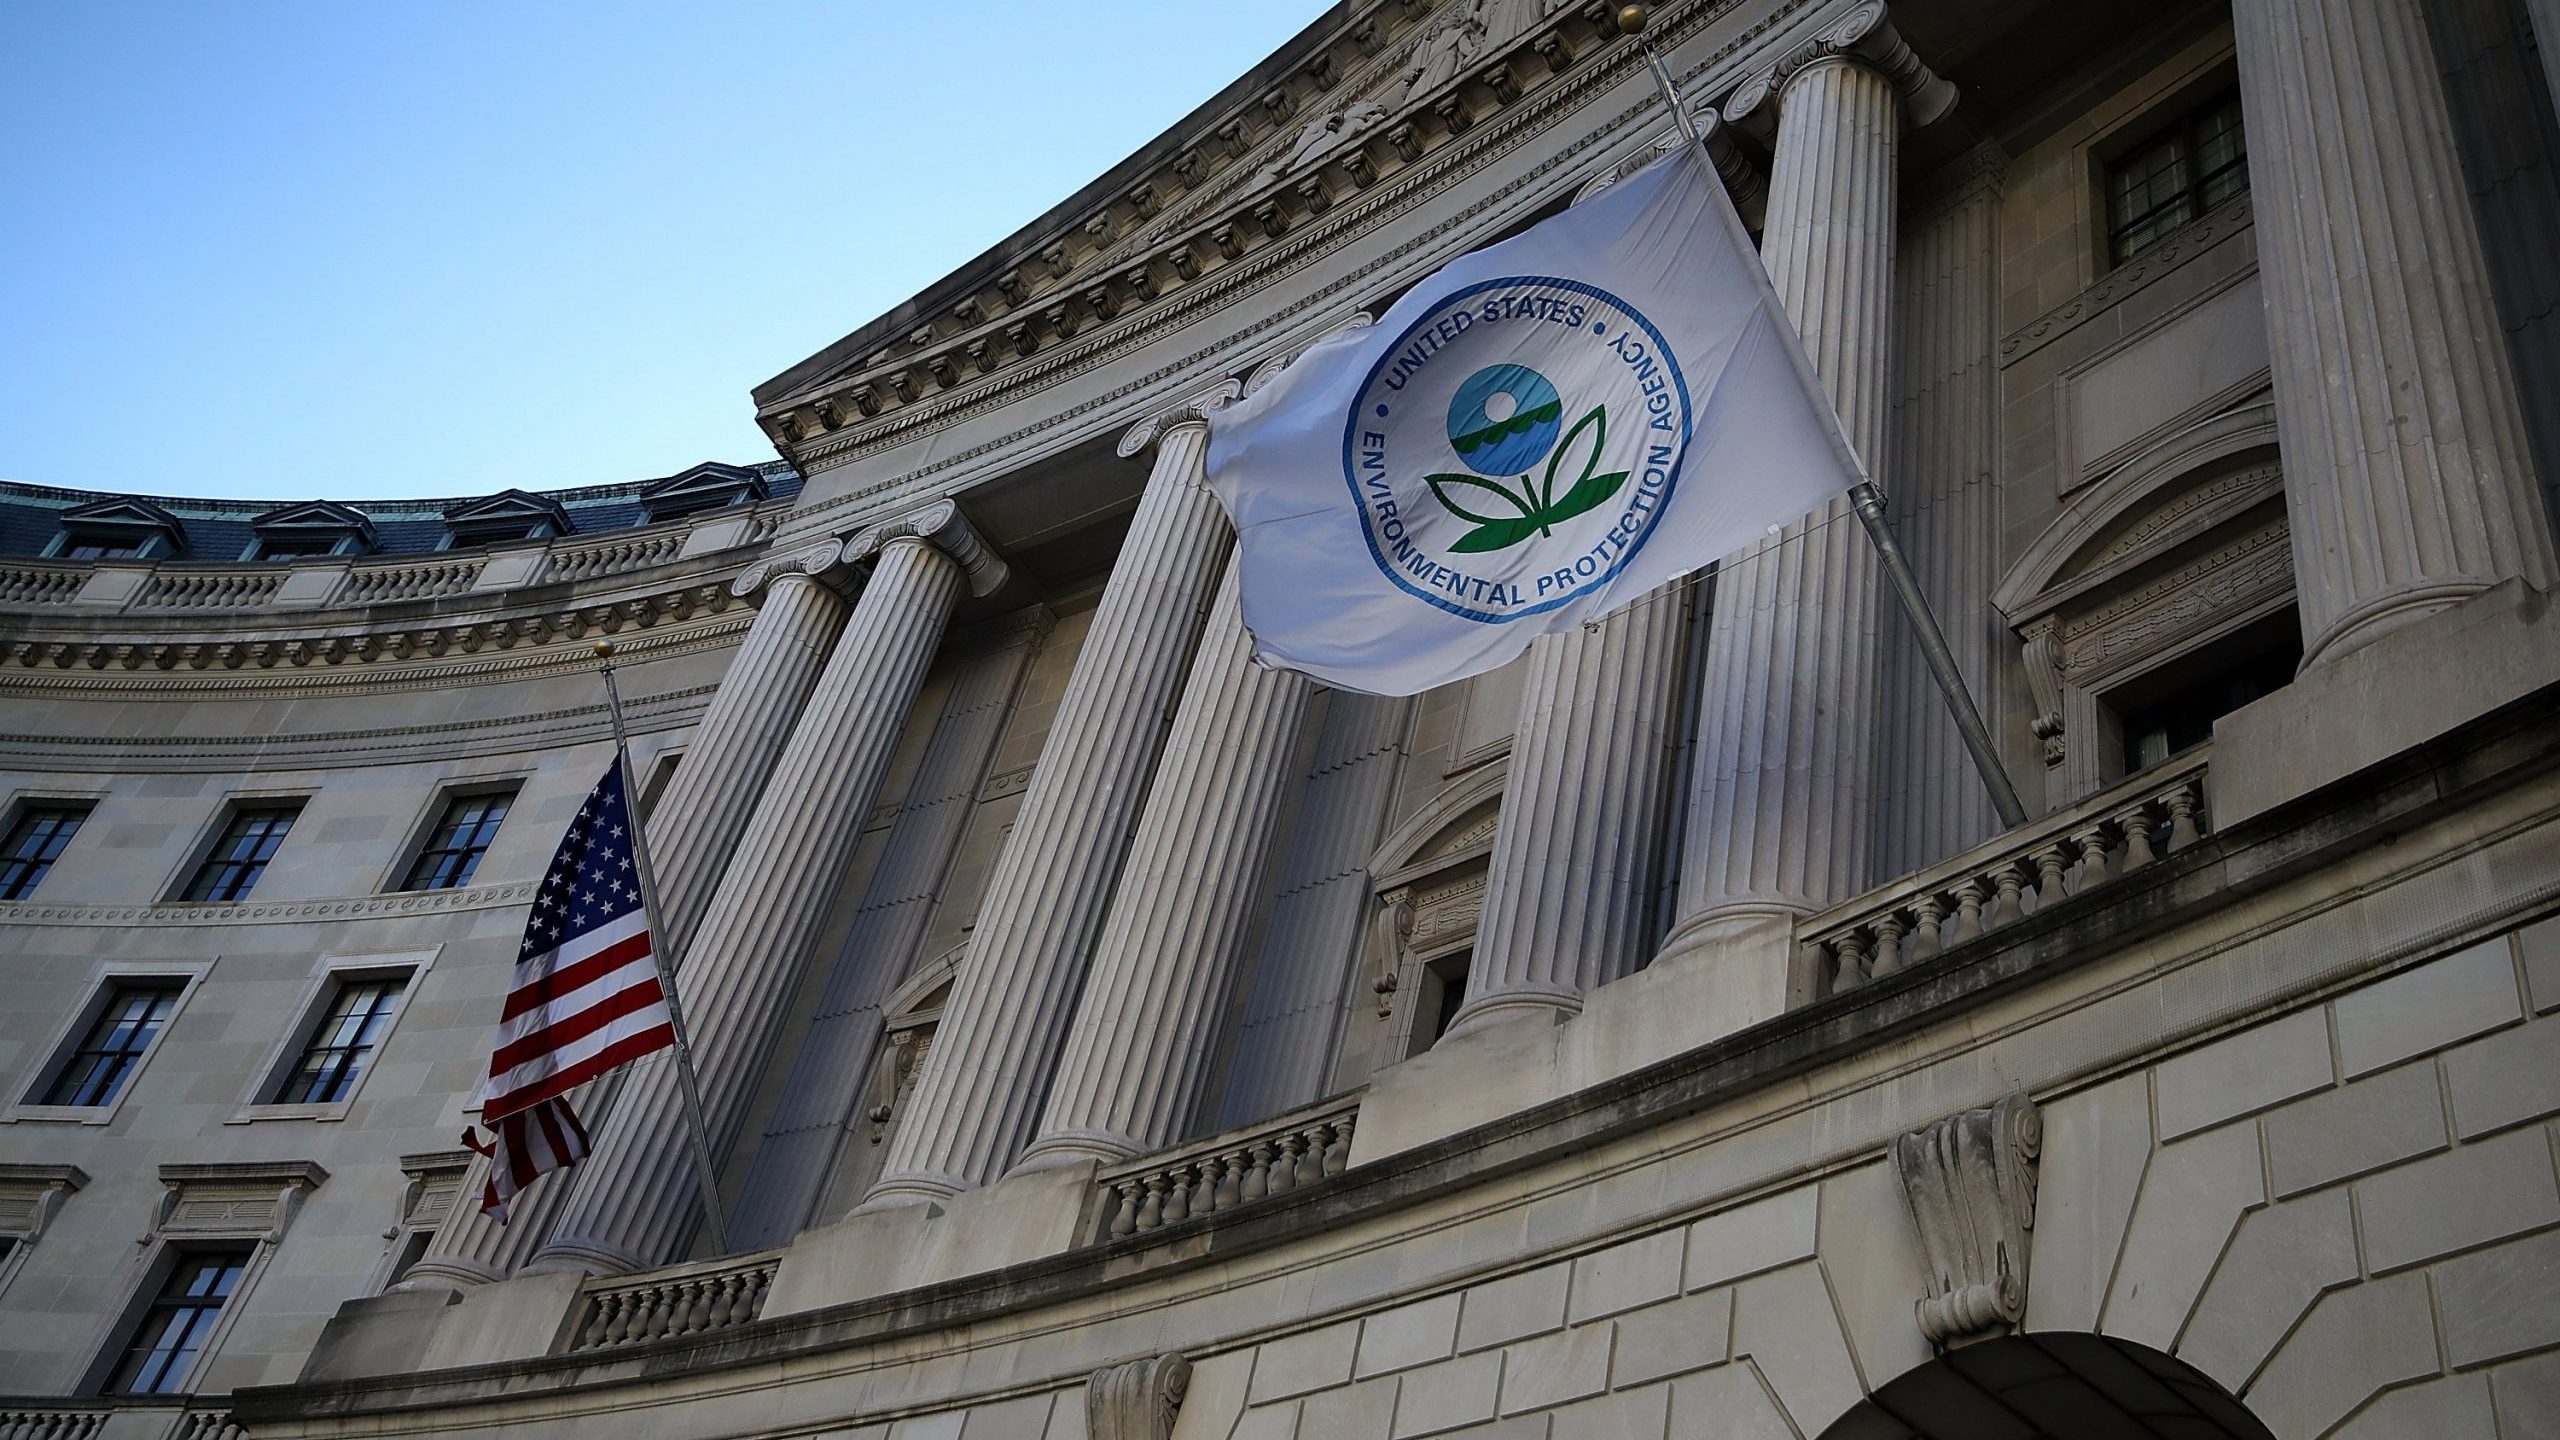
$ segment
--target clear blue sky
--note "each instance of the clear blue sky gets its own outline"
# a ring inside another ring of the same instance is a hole
[[[76,488],[206,496],[442,496],[655,477],[702,459],[769,459],[748,389],[889,308],[1076,190],[1257,62],[1324,8],[1318,0],[993,0],[964,4],[479,0],[0,0],[0,478]]]

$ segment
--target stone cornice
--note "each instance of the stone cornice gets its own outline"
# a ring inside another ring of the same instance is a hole
[[[1998,358],[2004,368],[2095,314],[2123,300],[2230,237],[2253,227],[2252,197],[2245,193],[2193,222],[2140,257],[2104,275],[2080,293],[2001,338]]]
[[[847,560],[871,561],[889,543],[902,539],[920,541],[944,553],[964,572],[972,595],[982,597],[1000,589],[1011,574],[1007,565],[968,522],[953,501],[946,499],[937,500],[866,528],[845,544]]]
[[[28,924],[96,927],[119,926],[186,926],[323,922],[449,913],[520,906],[530,899],[535,887],[528,883],[290,902],[244,902],[229,904],[164,903],[135,905],[91,905],[0,902],[0,927]]]
[[[1088,372],[1271,283],[1364,233],[1376,220],[1484,168],[1551,118],[1619,85],[1643,64],[1637,50],[1604,48],[1600,60],[1540,87],[1429,157],[1268,247],[1105,333],[942,399],[932,400],[796,449],[804,474],[847,464],[907,443],[920,431],[1009,402],[1016,394]],[[863,505],[967,465],[1233,357],[1244,367],[1266,357],[1252,354],[1256,338],[1300,327],[1309,313],[1358,305],[1365,292],[1395,287],[1400,268],[1437,259],[1431,252],[1459,231],[1484,228],[1515,196],[1548,187],[1553,176],[1617,142],[1630,127],[1664,123],[1659,101],[1647,94],[1480,198],[1463,214],[1448,217],[1295,301],[1263,311],[1248,323],[1120,385],[1070,406],[1041,410],[1039,419],[909,470],[802,508],[794,523],[841,508]],[[1731,65],[1818,1],[1783,0],[1764,16],[1679,77],[1685,89]],[[1656,20],[1653,31],[1668,49],[1733,8],[1737,0],[1703,0]]]
[[[1830,60],[1856,61],[1876,70],[1895,86],[1905,105],[1906,117],[1912,129],[1926,128],[1953,112],[1959,97],[1956,87],[1930,69],[1897,33],[1881,0],[1868,0],[1787,51],[1736,89],[1723,107],[1726,118],[1746,128],[1765,129],[1775,125],[1773,99],[1782,94],[1789,81],[1812,66]]]

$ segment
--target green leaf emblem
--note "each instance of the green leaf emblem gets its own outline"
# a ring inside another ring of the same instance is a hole
[[[1553,526],[1587,512],[1608,501],[1622,487],[1630,472],[1595,473],[1606,438],[1605,406],[1595,406],[1568,430],[1549,455],[1541,482],[1524,482],[1519,492],[1483,476],[1439,472],[1424,477],[1435,499],[1450,513],[1477,526],[1450,547],[1459,553],[1484,553],[1505,549],[1536,536],[1551,535]],[[1566,458],[1587,430],[1591,436],[1577,476],[1560,496],[1557,489]],[[1495,514],[1490,499],[1499,499],[1513,514]],[[1493,437],[1490,429],[1464,439],[1481,442]]]

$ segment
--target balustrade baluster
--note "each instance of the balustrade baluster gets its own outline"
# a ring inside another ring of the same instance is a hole
[[[1943,948],[1942,931],[1947,911],[1942,894],[1933,891],[1920,897],[1915,903],[1916,924],[1910,949],[1910,963],[1919,964],[1937,956]]]
[[[2065,899],[2065,876],[2072,857],[2065,841],[2058,838],[2041,846],[2034,852],[2033,861],[2037,874],[2036,892],[2036,908],[2039,912]]]
[[[1242,1202],[1242,1180],[1248,1152],[1240,1150],[1223,1153],[1220,1158],[1220,1177],[1215,1196],[1216,1208],[1222,1211],[1232,1209]]]
[[[1291,1132],[1279,1138],[1279,1153],[1271,1169],[1269,1181],[1269,1193],[1278,1194],[1295,1188],[1299,1160],[1305,1148],[1305,1136],[1296,1132]]]
[[[1168,1184],[1167,1178],[1161,1174],[1148,1178],[1146,1184],[1146,1196],[1141,1206],[1137,1221],[1137,1229],[1142,1232],[1155,1230],[1163,1225],[1164,1194]]]
[[[1298,1162],[1295,1184],[1300,1186],[1313,1184],[1321,1180],[1324,1174],[1323,1165],[1325,1145],[1325,1133],[1330,1126],[1321,1123],[1302,1132],[1304,1146]]]
[[[1135,1232],[1137,1211],[1141,1187],[1138,1182],[1125,1180],[1114,1185],[1116,1204],[1107,1232],[1112,1239],[1124,1238]]]
[[[2175,854],[2200,840],[2197,816],[2201,799],[2199,788],[2193,780],[2180,784],[2168,797],[2170,819],[2169,852]]]
[[[1168,1172],[1168,1187],[1161,1211],[1162,1224],[1170,1226],[1188,1218],[1190,1211],[1188,1165]]]
[[[1322,1173],[1327,1176],[1340,1174],[1347,1166],[1355,1120],[1352,1115],[1347,1114],[1334,1122],[1332,1138],[1324,1153]]]
[[[2073,895],[2112,881],[2111,859],[2103,821],[2093,820],[2075,836],[2079,849],[2079,860],[2068,888]]]
[[[1875,920],[1876,948],[1869,969],[1870,978],[1878,978],[1891,974],[1903,967],[1902,941],[1906,928],[1903,913],[1897,909],[1887,911]]]
[[[1242,1199],[1248,1202],[1262,1198],[1269,1193],[1269,1175],[1275,1152],[1273,1143],[1266,1138],[1253,1143],[1250,1152],[1250,1163],[1240,1187]]]
[[[1996,896],[1985,922],[1985,930],[1996,929],[2022,919],[2025,913],[2021,900],[2024,878],[2018,863],[2010,862],[2000,866],[1991,876],[1996,889]]]

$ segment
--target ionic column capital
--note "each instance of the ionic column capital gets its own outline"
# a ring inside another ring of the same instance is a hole
[[[1361,310],[1347,316],[1279,354],[1261,362],[1242,381],[1240,395],[1249,398],[1265,387],[1301,355],[1323,340],[1374,324],[1375,316],[1371,311]]]
[[[1185,425],[1206,426],[1210,415],[1231,403],[1242,394],[1242,384],[1233,378],[1219,382],[1208,389],[1169,406],[1141,420],[1124,433],[1117,446],[1117,454],[1123,458],[1134,457],[1173,431]]]
[[[1009,567],[962,516],[954,502],[944,498],[863,529],[844,542],[846,563],[866,563],[874,559],[888,543],[902,539],[920,541],[942,552],[961,568],[974,596],[985,596],[1000,588],[1009,577]]]
[[[1952,113],[1960,96],[1956,87],[1928,67],[1895,30],[1883,2],[1860,5],[1780,56],[1775,62],[1744,81],[1725,102],[1722,113],[1727,122],[1764,134],[1776,124],[1775,101],[1796,77],[1826,62],[1855,63],[1873,69],[1894,85],[1913,129],[1928,127]]]
[[[859,558],[848,554],[846,545],[839,539],[831,537],[783,554],[763,557],[746,568],[731,584],[731,593],[760,606],[769,585],[778,578],[795,575],[805,576],[842,594],[851,595],[863,571]]]
[[[1735,139],[1735,125],[1725,119],[1720,107],[1710,99],[1690,103],[1688,109],[1719,178],[1737,208],[1745,210],[1766,195],[1766,177],[1763,170]],[[1641,152],[1599,172],[1577,189],[1570,203],[1577,206],[1689,142],[1677,130]],[[1247,394],[1255,387],[1248,381]]]

